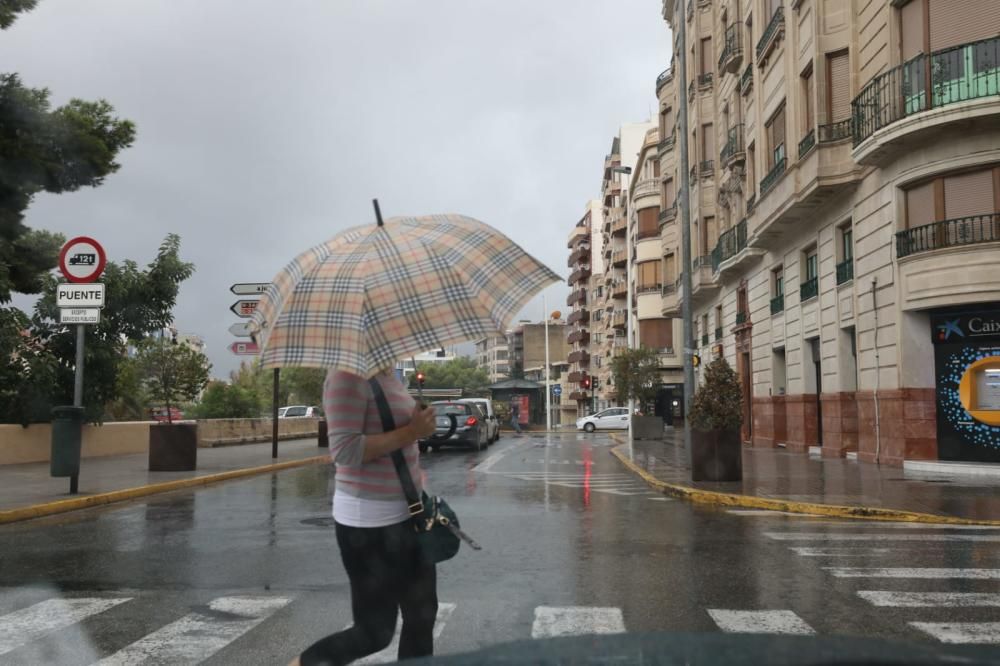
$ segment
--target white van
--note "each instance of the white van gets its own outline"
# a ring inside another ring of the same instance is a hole
[[[486,416],[487,426],[487,440],[489,444],[494,443],[500,439],[499,430],[499,422],[493,407],[492,400],[487,398],[466,398],[455,401],[463,403],[471,403],[477,405]]]

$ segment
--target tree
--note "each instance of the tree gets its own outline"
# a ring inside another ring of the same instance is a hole
[[[241,386],[214,381],[209,383],[205,389],[200,402],[195,408],[194,412],[197,418],[207,419],[216,418],[256,418],[260,416],[260,407],[258,397],[255,393]]]
[[[30,321],[24,313],[14,308],[0,308],[0,422],[15,422],[26,426],[33,421],[46,420],[49,414],[48,390],[56,381],[59,369],[57,360],[30,332]]]
[[[194,400],[207,384],[211,367],[205,355],[186,345],[180,345],[161,337],[144,340],[139,346],[137,361],[142,377],[143,384],[152,400],[165,406],[168,416],[168,422],[172,423],[171,406],[181,402]]]
[[[724,430],[735,430],[741,427],[743,420],[742,392],[737,375],[723,357],[718,357],[706,367],[704,381],[694,394],[688,417],[693,428],[701,431]]]
[[[455,389],[462,389],[464,395],[472,395],[484,392],[489,384],[489,378],[485,370],[480,369],[470,358],[454,358],[445,362],[420,364],[417,369],[425,374],[425,388],[438,389],[448,388]],[[410,377],[410,388],[417,388],[415,372]]]
[[[656,351],[650,348],[642,346],[636,349],[626,349],[613,359],[612,368],[612,375],[616,393],[619,401],[635,400],[640,409],[646,409],[648,405],[654,402],[661,382],[658,365],[658,357]]]
[[[34,8],[38,0],[0,0],[0,29],[5,29],[12,25],[19,13],[28,11]]]

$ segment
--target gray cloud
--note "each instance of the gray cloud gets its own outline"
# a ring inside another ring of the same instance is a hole
[[[566,238],[588,199],[598,195],[603,157],[620,122],[655,114],[654,78],[669,62],[669,36],[660,15],[660,0],[513,0],[296,0],[278,4],[259,0],[46,0],[0,36],[0,71],[18,71],[28,85],[51,87],[56,104],[73,97],[106,98],[139,127],[137,144],[122,156],[122,170],[99,188],[67,195],[39,197],[29,213],[28,224],[73,235],[84,232],[103,241],[112,259],[150,260],[167,232],[182,234],[184,256],[197,264],[197,274],[183,286],[176,314],[179,329],[204,336],[218,376],[239,364],[227,351],[231,282],[268,280],[294,255],[347,227],[372,220],[370,198],[379,197],[386,215],[460,211],[496,226],[561,274],[565,274]],[[549,310],[564,304],[565,285],[548,289]],[[525,318],[541,317],[541,301],[526,307]]]

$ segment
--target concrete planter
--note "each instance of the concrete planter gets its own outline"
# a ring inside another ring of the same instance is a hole
[[[196,470],[198,440],[198,428],[196,423],[181,423],[167,424],[163,423],[149,427],[149,471],[192,471]]]
[[[730,430],[716,430],[706,431],[692,430],[692,481],[742,481],[742,448],[739,428]]]
[[[662,417],[654,416],[633,416],[632,425],[633,439],[642,440],[655,440],[662,439],[664,434],[664,425]]]

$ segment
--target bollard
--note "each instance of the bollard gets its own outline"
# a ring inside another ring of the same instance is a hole
[[[318,421],[318,447],[323,448],[329,448],[328,429],[328,425],[325,418]]]
[[[77,489],[80,466],[83,413],[83,407],[61,406],[52,409],[50,471],[50,476],[55,477],[70,477],[70,493],[76,493]]]

